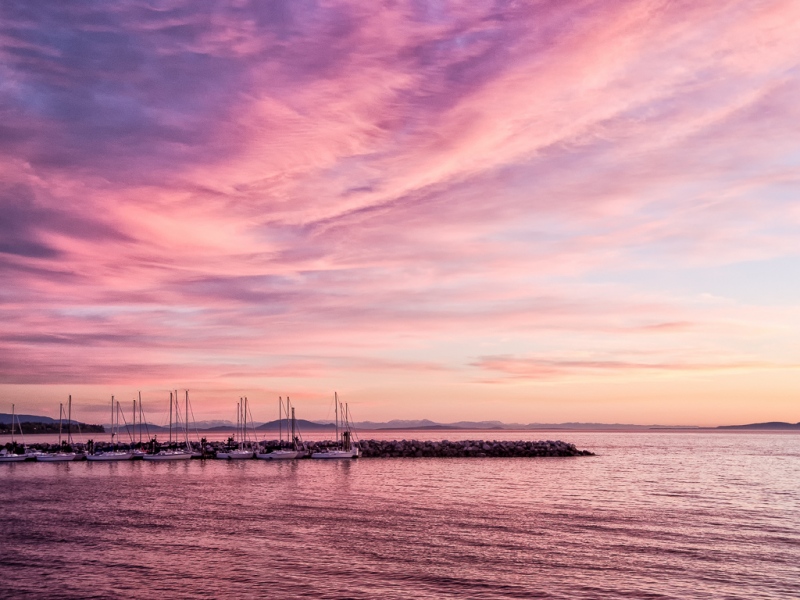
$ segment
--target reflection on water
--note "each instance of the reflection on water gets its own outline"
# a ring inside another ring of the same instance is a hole
[[[152,597],[473,598],[724,598],[792,598],[800,587],[800,436],[779,434],[609,433],[471,432],[463,436],[508,439],[561,438],[598,453],[598,457],[513,459],[364,459],[356,461],[223,461],[91,463],[20,463],[0,465],[0,597]],[[391,432],[392,437],[456,439],[462,432]]]

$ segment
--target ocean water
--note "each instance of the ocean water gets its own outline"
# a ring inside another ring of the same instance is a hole
[[[596,457],[512,459],[364,459],[353,461],[195,461],[179,463],[0,463],[0,598],[458,598],[800,598],[800,434],[635,432],[631,433],[449,432],[383,432],[382,437],[522,439],[562,439],[598,453]]]

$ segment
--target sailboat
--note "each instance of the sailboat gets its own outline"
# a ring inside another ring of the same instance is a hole
[[[0,462],[19,462],[34,458],[34,454],[27,452],[24,440],[24,435],[22,431],[21,424],[15,414],[15,405],[12,403],[11,435],[12,451],[10,452],[4,448],[0,452]],[[18,423],[23,442],[23,454],[14,453],[17,445],[14,437],[15,427],[15,418],[17,425]]]
[[[202,440],[199,440],[200,444],[200,450],[195,450],[193,449],[189,440],[189,415],[192,414],[192,419],[194,422],[193,408],[192,410],[187,389],[185,390],[185,436],[186,450],[191,453],[192,458],[203,458],[204,456]],[[196,422],[195,424],[195,434],[197,434]],[[197,435],[198,439],[199,435]]]
[[[178,408],[177,389],[174,396],[170,391],[170,405],[169,440],[167,449],[160,450],[156,451],[156,447],[155,437],[153,440],[153,452],[142,456],[143,459],[149,461],[164,461],[187,460],[192,459],[192,454],[190,450],[177,448],[173,448],[172,437],[172,417],[173,405],[175,409],[176,422],[178,419]]]
[[[286,422],[287,436],[288,440],[291,445],[291,449],[280,449],[269,452],[256,454],[256,458],[266,460],[278,460],[295,459],[304,455],[305,451],[299,449],[298,438],[296,435],[295,408],[291,407],[289,398],[287,395],[285,414],[286,412]],[[279,397],[279,427],[282,422],[283,416],[283,406],[282,399]],[[283,443],[282,430],[280,434],[280,442]],[[291,410],[291,422],[289,419],[290,408]]]
[[[60,450],[55,453],[41,453],[36,455],[36,460],[43,462],[64,462],[76,460],[77,454],[71,450],[72,442],[71,426],[72,422],[71,417],[71,395],[69,395],[67,420],[68,430],[66,445],[69,450],[66,450],[62,441],[62,425],[64,413],[63,407],[63,403],[60,403],[59,416],[59,446]]]
[[[131,460],[133,457],[133,452],[130,450],[119,450],[115,449],[113,450],[87,454],[86,458],[90,461],[114,461]],[[113,394],[111,400],[111,444],[116,448],[115,441],[115,437],[119,438],[120,422],[120,406],[119,402],[115,402]]]
[[[357,458],[360,456],[360,448],[352,440],[352,434],[349,416],[349,409],[347,405],[342,406],[338,399],[338,395],[335,391],[336,421],[336,447],[335,448],[313,453],[310,458],[319,459],[334,459]],[[342,432],[340,436],[339,432],[340,426],[339,419],[340,412],[342,415]]]
[[[253,459],[255,452],[247,439],[247,424],[248,402],[246,396],[237,404],[237,436],[239,440],[238,448],[228,450],[224,452],[217,452],[217,458],[234,459]]]
[[[144,456],[145,452],[142,442],[142,428],[144,424],[143,413],[141,402],[141,392],[138,392],[138,406],[136,397],[133,400],[133,409],[132,407],[133,418],[131,430],[132,431],[133,439],[131,447],[133,459],[140,459]],[[139,430],[138,443],[136,439],[136,430],[137,412],[139,417]]]

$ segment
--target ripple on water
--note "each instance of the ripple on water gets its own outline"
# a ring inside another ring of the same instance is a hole
[[[259,461],[195,461],[179,464],[133,463],[0,464],[0,571],[4,597],[101,598],[135,596],[171,597],[450,598],[789,598],[800,588],[800,436],[678,433],[577,433],[561,436],[600,455],[574,459],[377,459],[346,462],[303,461],[275,464]],[[536,433],[497,434],[536,440]]]

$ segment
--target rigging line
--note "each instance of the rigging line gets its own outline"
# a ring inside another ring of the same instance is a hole
[[[146,414],[143,409],[143,404],[141,400],[139,402],[139,406],[140,414],[142,418],[141,420],[144,424],[146,433],[147,434],[148,442],[150,441],[150,437],[148,425],[147,426]],[[141,432],[141,422],[140,424],[140,434]]]
[[[254,441],[257,436],[256,428],[255,427],[251,409],[249,404],[248,402],[247,409],[247,410],[250,416],[250,423],[253,434],[254,439]]]
[[[127,421],[124,415],[124,411],[121,410],[118,402],[118,407],[119,413],[122,417],[124,423],[126,427],[126,431],[127,431],[129,435],[129,439],[131,440],[131,444],[133,444],[133,438],[131,428],[129,428]]]
[[[23,447],[26,448],[26,444],[24,436],[24,432],[22,431],[21,422],[19,421],[19,417],[17,414],[16,417],[20,432],[20,434],[22,441]],[[12,436],[13,434],[13,418],[12,420]]]
[[[201,440],[199,432],[196,425],[196,418],[193,412],[193,406],[190,398],[189,401],[189,408],[191,415],[195,433],[197,437],[197,441],[200,442]]]
[[[350,429],[352,434],[356,441],[360,441],[359,440],[356,429],[353,425],[351,419],[350,421],[349,404],[347,407],[348,425]]]

